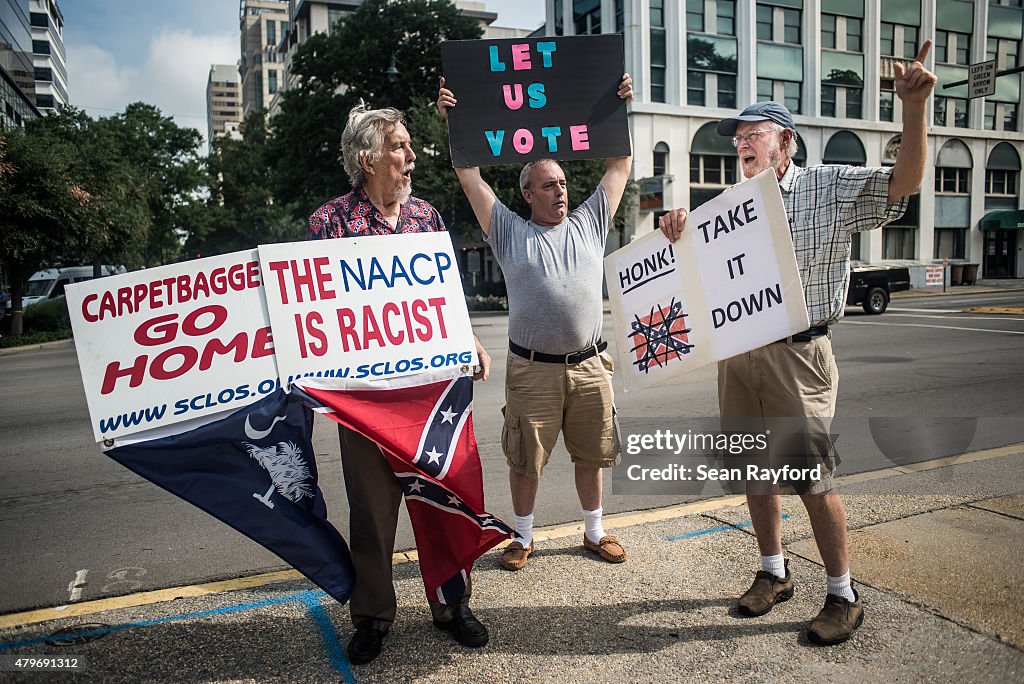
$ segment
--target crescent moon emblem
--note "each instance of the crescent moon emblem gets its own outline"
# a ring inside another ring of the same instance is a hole
[[[260,431],[252,427],[249,421],[251,416],[247,416],[245,421],[244,432],[249,439],[256,440],[262,439],[269,435],[276,424],[281,421],[285,420],[286,416],[276,416],[267,429]]]

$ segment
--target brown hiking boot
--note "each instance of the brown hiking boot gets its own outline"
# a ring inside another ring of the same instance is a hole
[[[512,571],[516,571],[522,569],[527,563],[528,559],[534,550],[534,545],[532,539],[529,547],[524,547],[520,540],[516,540],[504,548],[500,557],[500,562],[505,569]]]
[[[864,611],[859,595],[854,589],[855,601],[851,602],[845,598],[830,594],[826,595],[825,605],[812,622],[808,634],[809,640],[820,645],[832,645],[845,642],[862,623],[864,618]]]
[[[737,600],[737,607],[740,614],[745,616],[752,617],[763,615],[769,612],[776,603],[788,600],[794,595],[794,585],[788,567],[788,558],[785,562],[786,577],[780,578],[769,572],[761,570],[756,573],[753,585]]]

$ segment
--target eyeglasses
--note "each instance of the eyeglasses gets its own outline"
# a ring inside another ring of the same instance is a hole
[[[759,136],[770,133],[775,132],[774,129],[764,129],[762,130],[755,130],[743,135],[731,137],[731,141],[733,146],[738,148],[741,143],[752,144]]]

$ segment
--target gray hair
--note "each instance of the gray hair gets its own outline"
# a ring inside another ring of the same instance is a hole
[[[791,159],[795,156],[798,150],[797,136],[795,130],[787,128],[777,123],[773,123],[772,126],[775,131],[779,133],[788,130],[791,134],[791,139],[785,150],[787,157]]]
[[[557,161],[545,158],[529,162],[522,169],[519,180],[521,191],[525,191],[529,186],[533,169],[540,165],[547,163],[557,164]]]
[[[347,124],[341,138],[341,153],[345,170],[353,187],[362,187],[367,181],[367,176],[360,163],[365,158],[368,164],[373,165],[382,158],[385,138],[388,132],[400,123],[404,125],[404,114],[395,108],[371,109],[362,101],[349,112]]]

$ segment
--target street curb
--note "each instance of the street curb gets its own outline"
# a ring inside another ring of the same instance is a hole
[[[74,342],[73,337],[65,340],[60,340],[37,344],[33,344],[13,347],[0,348],[0,357],[25,352],[39,351],[51,349],[66,348],[74,348]]]

